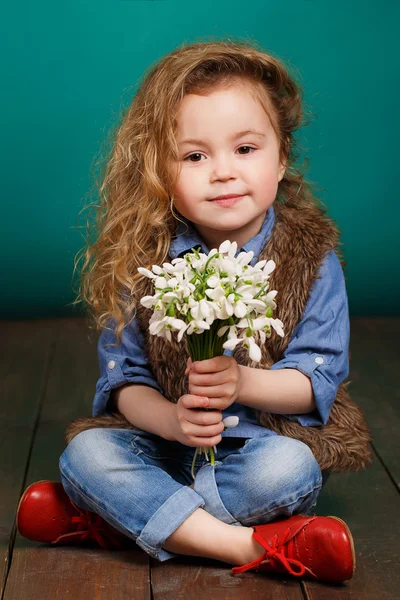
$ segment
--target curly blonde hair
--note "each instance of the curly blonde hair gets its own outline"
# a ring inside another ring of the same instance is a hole
[[[112,323],[120,345],[122,338],[122,330],[133,316],[136,304],[144,294],[145,278],[136,270],[140,266],[150,269],[153,264],[161,264],[166,260],[179,215],[174,210],[172,196],[178,172],[173,176],[170,166],[178,161],[179,152],[176,139],[177,125],[176,117],[181,101],[186,94],[207,94],[219,87],[239,83],[245,83],[269,115],[279,142],[280,158],[286,165],[286,171],[279,185],[276,201],[297,208],[323,203],[312,195],[310,182],[306,182],[303,173],[293,165],[298,157],[297,143],[292,134],[303,124],[303,91],[282,61],[258,48],[256,42],[227,39],[219,39],[182,45],[148,68],[142,76],[143,80],[129,107],[125,110],[115,134],[112,150],[106,164],[99,191],[99,203],[89,204],[95,214],[94,222],[90,221],[91,212],[86,222],[87,242],[75,258],[74,274],[79,260],[83,258],[78,296],[72,304],[85,301],[89,317],[89,329],[102,330]]]

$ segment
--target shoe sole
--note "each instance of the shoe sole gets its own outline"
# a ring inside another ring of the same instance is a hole
[[[21,498],[18,505],[16,513],[16,524],[18,532],[19,532],[18,518],[19,512],[20,507],[26,495],[29,490],[33,485],[37,485],[38,483],[47,482],[50,480],[39,480],[41,481],[37,481],[28,486],[21,497]]]
[[[344,527],[348,535],[350,542],[352,555],[353,563],[352,577],[353,577],[356,569],[356,559],[354,543],[352,534],[349,528],[345,522],[341,519],[335,516],[331,516],[329,517],[339,521]]]

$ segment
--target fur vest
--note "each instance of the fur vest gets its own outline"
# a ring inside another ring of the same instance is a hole
[[[245,349],[238,345],[232,353],[238,364],[256,368],[269,369],[271,365],[280,360],[293,335],[294,329],[301,319],[312,286],[322,262],[330,250],[335,250],[343,267],[345,261],[339,257],[339,232],[333,221],[317,206],[295,209],[276,202],[274,206],[275,214],[275,223],[272,234],[261,252],[258,260],[275,260],[276,268],[270,276],[270,290],[278,289],[278,299],[274,317],[283,320],[285,337],[278,336],[274,330],[262,348],[262,358],[259,364],[249,358]],[[323,471],[358,471],[369,466],[372,462],[371,435],[363,413],[350,397],[347,389],[350,382],[341,382],[327,424],[320,426],[304,426],[281,415],[254,409],[259,424],[276,432],[280,435],[296,438],[309,446]],[[152,371],[169,402],[176,403],[181,395],[188,393],[188,378],[184,375],[188,354],[185,336],[179,344],[174,337],[172,343],[163,338],[149,334],[148,324],[153,310],[144,308],[138,301],[136,309],[136,317],[144,334],[147,355]],[[64,435],[67,443],[82,430],[95,427],[133,428],[131,423],[113,407],[113,416],[86,417],[75,419],[69,424]],[[152,282],[149,278],[146,295],[153,295]]]

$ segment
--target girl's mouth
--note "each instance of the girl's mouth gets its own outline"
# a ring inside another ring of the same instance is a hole
[[[236,196],[236,197],[214,200],[212,201],[213,203],[223,207],[230,207],[238,203],[244,196]]]

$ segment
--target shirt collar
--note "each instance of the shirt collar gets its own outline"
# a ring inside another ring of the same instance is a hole
[[[188,252],[194,247],[200,247],[203,253],[208,254],[210,250],[190,221],[183,217],[184,224],[180,222],[171,241],[169,254],[172,260]],[[253,266],[258,262],[258,258],[261,252],[272,233],[275,221],[275,212],[272,204],[265,216],[262,227],[258,233],[241,247],[236,251],[236,257],[241,251],[248,252],[253,251],[254,255],[249,264]]]

